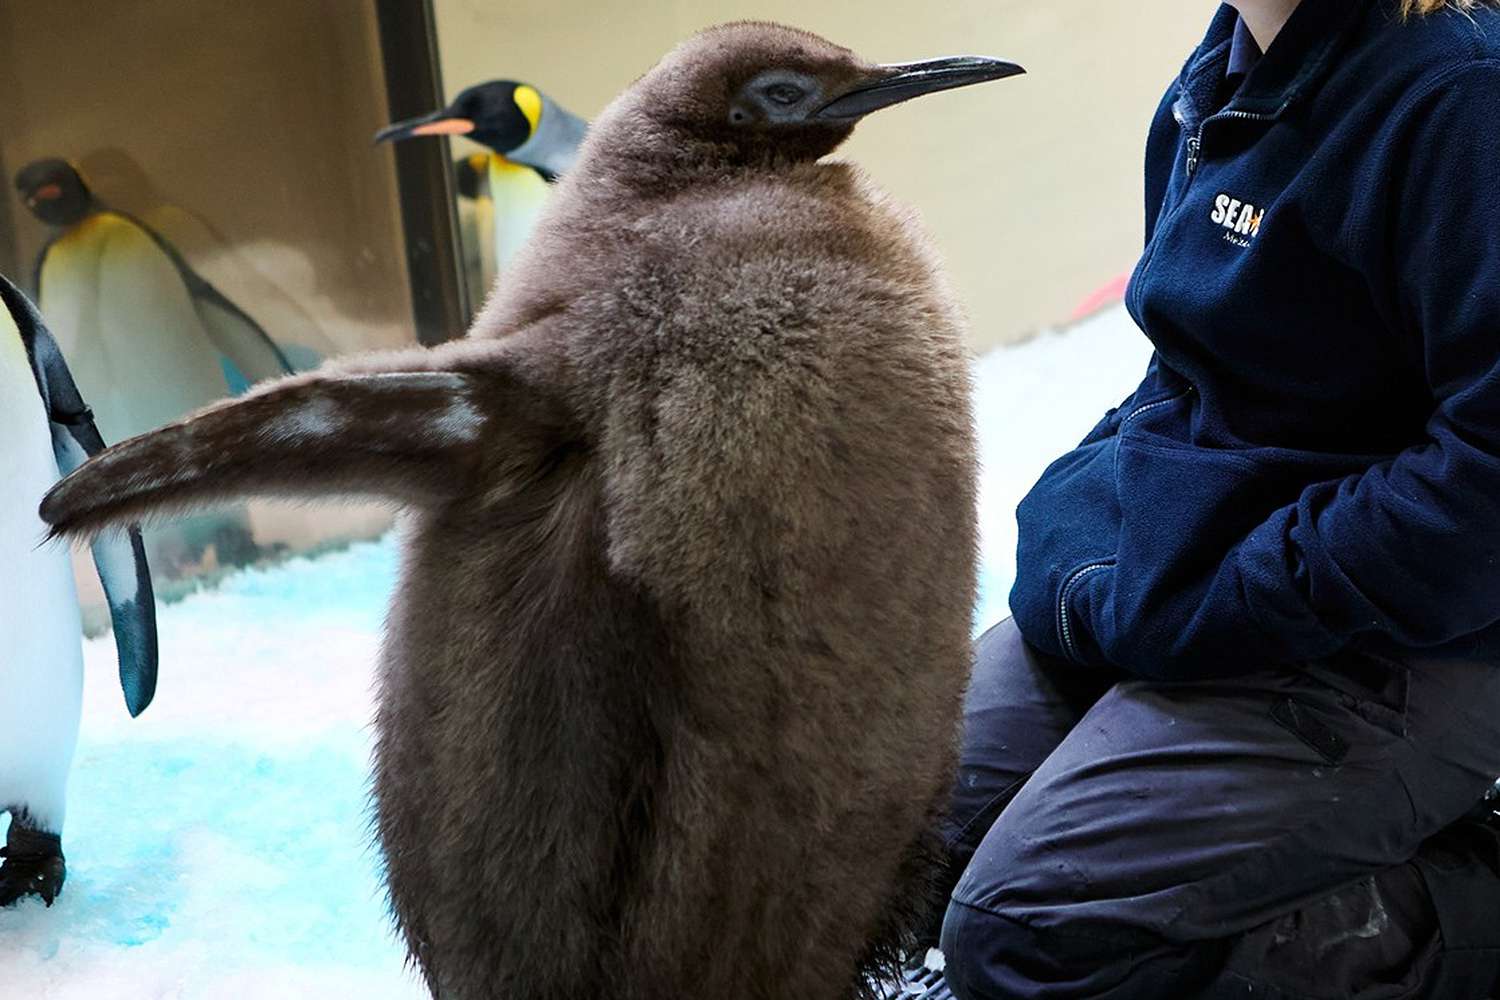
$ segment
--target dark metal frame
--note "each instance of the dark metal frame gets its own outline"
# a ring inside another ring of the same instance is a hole
[[[19,286],[33,292],[28,286],[31,275],[22,273],[15,223],[16,200],[17,196],[10,170],[0,156],[0,272],[10,277]],[[0,4],[0,37],[13,37],[11,18],[7,16],[5,4]],[[15,81],[13,73],[5,67],[0,67],[0,91],[9,94]],[[7,115],[0,115],[0,128],[11,126],[14,120]]]
[[[447,141],[399,143],[393,145],[415,325],[419,342],[430,344],[460,336],[467,327],[471,314],[464,285],[450,154]],[[393,121],[428,112],[445,104],[431,0],[375,0],[387,96],[388,120]]]
[[[10,277],[15,284],[28,290],[28,294],[35,294],[35,289],[30,287],[31,275],[22,273],[17,255],[16,234],[13,199],[17,198],[11,175],[2,156],[0,159],[0,272]]]

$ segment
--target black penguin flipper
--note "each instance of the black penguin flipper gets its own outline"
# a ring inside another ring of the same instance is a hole
[[[206,279],[196,272],[177,248],[161,234],[138,218],[117,212],[148,235],[175,267],[189,293],[195,309],[216,350],[236,371],[247,385],[288,374],[295,370],[285,354],[263,327]]]
[[[286,355],[259,324],[204,279],[192,273],[196,281],[187,281],[196,312],[221,356],[233,367],[247,385],[293,373],[295,369]]]
[[[132,527],[123,534],[101,536],[92,542],[91,551],[109,605],[118,658],[120,683],[128,711],[132,717],[138,716],[152,703],[157,685],[159,653],[156,627],[154,593],[142,537],[138,528]]]
[[[40,302],[41,298],[43,271],[48,255],[57,241],[57,236],[50,237],[37,253],[33,264],[32,275],[32,285],[29,292],[36,302]]]
[[[120,679],[130,715],[137,716],[151,703],[157,683],[158,659],[154,591],[139,528],[131,527],[123,534],[97,537],[90,548],[109,605],[118,654]],[[10,282],[0,275],[0,296],[17,323],[49,421],[56,460],[61,474],[67,475],[91,456],[104,450],[105,444],[75,384],[61,352],[34,305]]]

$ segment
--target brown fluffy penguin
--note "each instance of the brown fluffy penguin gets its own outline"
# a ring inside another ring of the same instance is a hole
[[[768,24],[730,24],[693,36],[616,100],[599,120],[508,283],[463,342],[364,358],[281,380],[110,449],[55,487],[41,511],[58,534],[77,535],[241,496],[376,495],[410,507],[403,568],[383,655],[374,794],[392,909],[434,994],[462,1000],[842,1000],[868,991],[866,974],[899,945],[922,897],[935,818],[948,791],[967,669],[975,564],[975,460],[960,314],[914,221],[847,164],[824,161],[863,114],[920,94],[1011,75],[1018,67],[977,57],[880,67],[807,33]]]

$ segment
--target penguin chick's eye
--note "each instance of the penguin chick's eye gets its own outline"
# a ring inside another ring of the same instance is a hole
[[[789,83],[776,83],[765,88],[763,92],[769,101],[784,107],[789,107],[798,103],[805,97],[805,93],[801,88]]]

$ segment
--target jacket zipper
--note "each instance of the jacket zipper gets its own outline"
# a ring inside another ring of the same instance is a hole
[[[1193,134],[1187,137],[1187,158],[1185,168],[1187,180],[1177,206],[1173,210],[1170,216],[1158,219],[1152,238],[1145,252],[1145,260],[1135,280],[1131,282],[1132,288],[1137,290],[1142,289],[1155,257],[1162,233],[1186,207],[1189,191],[1202,159],[1201,149],[1203,135],[1208,123],[1220,119],[1231,119],[1255,121],[1275,121],[1286,106],[1273,113],[1255,113],[1230,110],[1222,111],[1203,120]],[[1135,308],[1139,309],[1139,300],[1137,296]]]
[[[1139,406],[1132,410],[1121,422],[1122,427],[1137,417],[1157,408],[1168,405],[1182,399],[1195,391],[1195,387],[1190,385],[1181,391],[1168,397],[1156,400]]]
[[[1135,286],[1142,287],[1153,263],[1162,233],[1186,207],[1190,186],[1201,163],[1202,138],[1208,123],[1217,119],[1233,119],[1255,121],[1274,121],[1283,109],[1271,114],[1227,110],[1203,119],[1194,134],[1187,136],[1186,183],[1178,204],[1167,219],[1159,219]],[[1069,600],[1074,589],[1088,576],[1115,565],[1113,559],[1086,564],[1070,573],[1061,586],[1058,601],[1058,622],[1060,638],[1066,655],[1077,662],[1078,656],[1071,628]],[[1194,392],[1196,387],[1189,385],[1186,389],[1169,397],[1144,404],[1133,409],[1121,422],[1121,426],[1150,411],[1177,401]]]
[[[1204,131],[1208,123],[1220,119],[1231,119],[1255,121],[1274,121],[1280,114],[1255,113],[1232,110],[1225,110],[1211,116],[1200,123],[1195,135],[1187,137],[1188,157],[1186,164],[1187,177],[1191,179],[1200,163],[1201,144]]]
[[[1078,654],[1073,641],[1069,616],[1069,600],[1072,592],[1083,579],[1096,572],[1114,566],[1113,559],[1088,564],[1072,572],[1065,580],[1060,590],[1058,612],[1059,632],[1066,656],[1078,663]]]
[[[1094,573],[1115,566],[1115,560],[1109,559],[1087,564],[1071,572],[1063,582],[1059,592],[1057,615],[1059,633],[1066,656],[1078,661],[1078,654],[1073,638],[1070,616],[1069,603],[1072,592],[1087,577]],[[1140,405],[1131,410],[1121,422],[1121,427],[1145,413],[1181,400],[1195,391],[1195,387],[1190,385],[1183,390],[1171,396]]]

